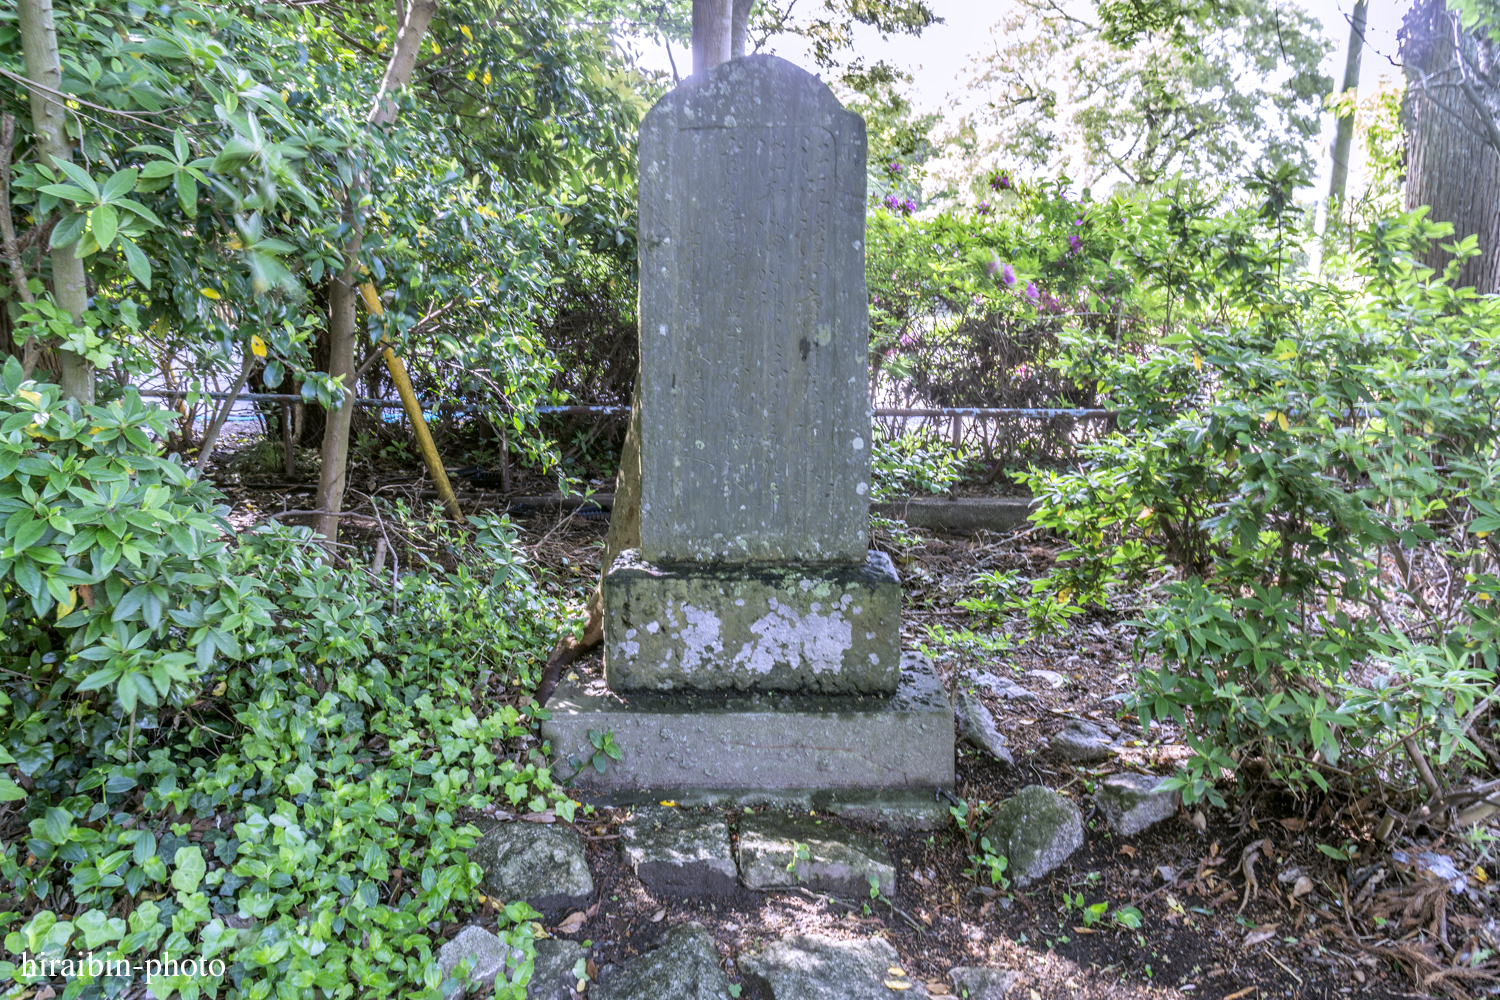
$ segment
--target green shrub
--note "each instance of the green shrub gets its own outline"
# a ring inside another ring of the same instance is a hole
[[[1140,674],[1138,692],[1127,702],[1143,722],[1172,716],[1189,729],[1196,756],[1179,780],[1190,798],[1219,798],[1213,784],[1252,756],[1264,759],[1273,776],[1294,784],[1373,780],[1376,765],[1395,749],[1419,775],[1431,756],[1446,764],[1480,756],[1457,722],[1493,683],[1500,653],[1492,599],[1497,590],[1494,511],[1500,499],[1500,302],[1450,287],[1457,263],[1440,277],[1416,263],[1421,249],[1449,231],[1413,212],[1357,237],[1359,293],[1308,281],[1283,281],[1276,244],[1254,252],[1206,239],[1199,297],[1216,308],[1141,356],[1106,352],[1081,337],[1073,342],[1072,375],[1098,381],[1121,412],[1119,432],[1090,447],[1084,467],[1063,473],[1035,471],[1028,480],[1040,502],[1034,520],[1069,539],[1054,582],[1084,600],[1100,601],[1123,584],[1159,579],[1163,598],[1144,612],[1141,649],[1161,662]],[[1450,583],[1432,588],[1412,562],[1420,551]],[[1477,252],[1472,239],[1452,246],[1459,262]]]
[[[0,393],[0,503],[6,504],[0,566],[6,625],[0,647],[0,796],[0,926],[8,956],[61,957],[93,951],[100,960],[188,957],[223,961],[224,974],[154,978],[156,996],[443,996],[434,950],[439,931],[475,906],[480,872],[465,856],[479,834],[462,813],[495,802],[572,819],[575,803],[552,782],[541,747],[527,746],[538,713],[527,696],[539,660],[555,639],[555,610],[537,591],[505,520],[477,520],[472,538],[446,543],[457,567],[376,578],[357,564],[335,568],[307,529],[270,526],[235,539],[211,487],[158,452],[168,416],[133,396],[80,410],[57,403],[57,387],[22,382],[12,364]],[[531,971],[533,913],[521,902],[499,911],[500,930],[515,950],[496,996],[521,1000]],[[138,975],[99,982],[80,974],[63,996],[116,995]],[[4,961],[0,980],[27,981],[18,961]]]

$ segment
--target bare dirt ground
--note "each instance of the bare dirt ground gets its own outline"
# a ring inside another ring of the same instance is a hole
[[[912,994],[945,995],[952,966],[986,964],[1017,970],[1023,977],[1008,995],[1026,1000],[1169,997],[1244,1000],[1468,996],[1495,993],[1496,912],[1489,834],[1415,845],[1451,856],[1466,881],[1458,893],[1415,868],[1390,859],[1390,845],[1376,842],[1360,805],[1291,796],[1253,782],[1224,809],[1194,808],[1131,840],[1114,837],[1089,796],[1096,781],[1117,770],[1169,775],[1188,752],[1183,735],[1170,723],[1144,733],[1110,696],[1129,691],[1135,670],[1127,608],[1076,618],[1063,634],[990,653],[935,645],[930,628],[982,627],[954,603],[977,571],[1015,569],[1026,579],[1044,574],[1057,554],[1047,540],[1022,532],[1009,536],[882,538],[895,556],[907,588],[904,646],[928,649],[949,685],[957,671],[977,667],[1011,678],[1039,695],[1039,702],[986,701],[1016,754],[1014,771],[966,745],[959,750],[957,799],[997,803],[1026,784],[1042,783],[1074,799],[1085,816],[1085,847],[1051,876],[1023,891],[993,889],[970,876],[967,841],[953,825],[932,834],[885,835],[898,866],[897,891],[889,903],[782,892],[713,900],[654,899],[634,877],[617,849],[614,828],[626,814],[608,808],[578,820],[600,891],[598,906],[572,938],[591,941],[597,964],[618,963],[648,948],[669,927],[696,919],[711,929],[732,979],[738,955],[791,932],[890,939],[919,987]],[[520,510],[514,520],[543,584],[576,601],[596,580],[606,521],[598,516]],[[236,528],[311,505],[315,473],[298,483],[258,471],[224,476]],[[372,468],[355,480],[349,538],[355,545],[374,545],[381,526],[368,497],[430,503],[414,470]],[[1130,742],[1117,759],[1096,767],[1073,766],[1051,750],[1048,739],[1073,717],[1091,720]],[[1139,928],[1084,923],[1083,910],[1102,901],[1110,912],[1132,905],[1143,914]],[[466,511],[504,512],[509,502],[497,492],[460,491]],[[1317,848],[1351,839],[1368,845],[1354,862],[1335,861]],[[512,491],[541,491],[546,482],[523,482]],[[231,443],[218,466],[232,470]],[[567,914],[551,913],[546,924],[555,928]],[[575,670],[598,669],[586,659]]]

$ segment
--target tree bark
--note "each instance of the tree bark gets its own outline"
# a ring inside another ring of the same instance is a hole
[[[1329,208],[1332,212],[1344,198],[1347,184],[1349,157],[1354,127],[1354,112],[1351,107],[1349,113],[1338,118],[1333,148],[1332,169],[1329,196]],[[1353,11],[1341,94],[1357,93],[1367,16],[1368,0],[1358,0]]]
[[[22,38],[25,71],[28,79],[54,91],[62,91],[62,82],[52,0],[18,0],[19,27]],[[54,94],[28,87],[33,123],[42,163],[55,169],[55,163],[71,161],[72,143],[66,133],[66,107]],[[57,305],[68,312],[76,324],[87,307],[87,286],[84,265],[71,246],[51,250],[53,298]],[[94,399],[94,375],[92,366],[85,357],[58,349],[60,384],[64,398],[91,404]],[[9,177],[0,180],[8,184]]]
[[[731,57],[733,6],[734,0],[694,0],[692,12],[692,51],[693,71],[695,75],[728,61]]]
[[[1422,0],[1403,20],[1401,53],[1407,85],[1403,114],[1408,134],[1406,207],[1431,206],[1431,219],[1454,223],[1456,239],[1476,234],[1482,254],[1464,263],[1458,278],[1459,286],[1473,286],[1481,295],[1500,291],[1500,151],[1493,139],[1500,102],[1500,62],[1494,42],[1456,30],[1453,17],[1441,0]],[[1424,255],[1424,264],[1442,269],[1452,256],[1435,246]]]
[[[340,408],[327,414],[323,437],[315,530],[332,544],[337,542],[343,495],[346,491],[349,436],[357,390],[355,349],[359,331],[356,310],[359,276],[359,256],[364,231],[358,208],[365,184],[362,172],[356,169],[354,182],[346,195],[344,212],[351,225],[350,236],[343,249],[344,269],[330,284],[328,339],[329,350],[328,373],[332,376],[343,376],[346,395]],[[426,32],[437,8],[437,0],[413,0],[406,13],[379,89],[366,119],[373,126],[393,124],[398,108],[391,95],[407,86]]]

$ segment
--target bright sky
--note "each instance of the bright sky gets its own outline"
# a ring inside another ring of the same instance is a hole
[[[875,30],[856,25],[857,51],[870,63],[881,59],[912,74],[914,78],[913,103],[921,111],[943,110],[968,73],[971,57],[994,47],[990,29],[997,19],[994,3],[986,0],[929,0],[931,6],[946,23],[929,28],[921,37],[895,36],[883,41]],[[1399,81],[1396,34],[1412,0],[1371,0],[1361,66],[1360,91],[1374,91],[1383,76]],[[1338,88],[1342,80],[1353,0],[1305,0],[1300,5],[1321,23],[1326,37],[1336,43],[1323,68]],[[1333,123],[1331,116],[1325,116],[1325,129],[1318,148],[1320,167],[1315,191],[1326,193]],[[812,66],[798,38],[774,40],[769,50],[803,66]],[[646,46],[641,61],[666,70],[667,60],[661,48]],[[680,69],[690,64],[690,54],[677,48],[673,53]]]

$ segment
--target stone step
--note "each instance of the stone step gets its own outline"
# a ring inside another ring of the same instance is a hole
[[[891,944],[882,938],[842,940],[814,934],[789,936],[773,943],[757,954],[740,956],[738,968],[754,994],[770,1000],[890,1000],[892,996],[916,997],[929,995],[921,983],[907,976],[895,977],[890,970],[901,968],[899,955]],[[887,980],[911,982],[912,988],[897,991],[885,985]]]
[[[721,813],[699,813],[668,807],[648,807],[636,810],[620,828],[622,852],[638,878],[654,894],[694,896],[723,896],[736,894],[738,888],[738,872],[731,852],[728,825]]]
[[[588,905],[594,894],[594,885],[587,863],[581,837],[571,827],[523,822],[486,823],[488,831],[469,853],[470,860],[480,865],[484,872],[483,887],[486,893],[503,901],[525,900],[540,911]]]

